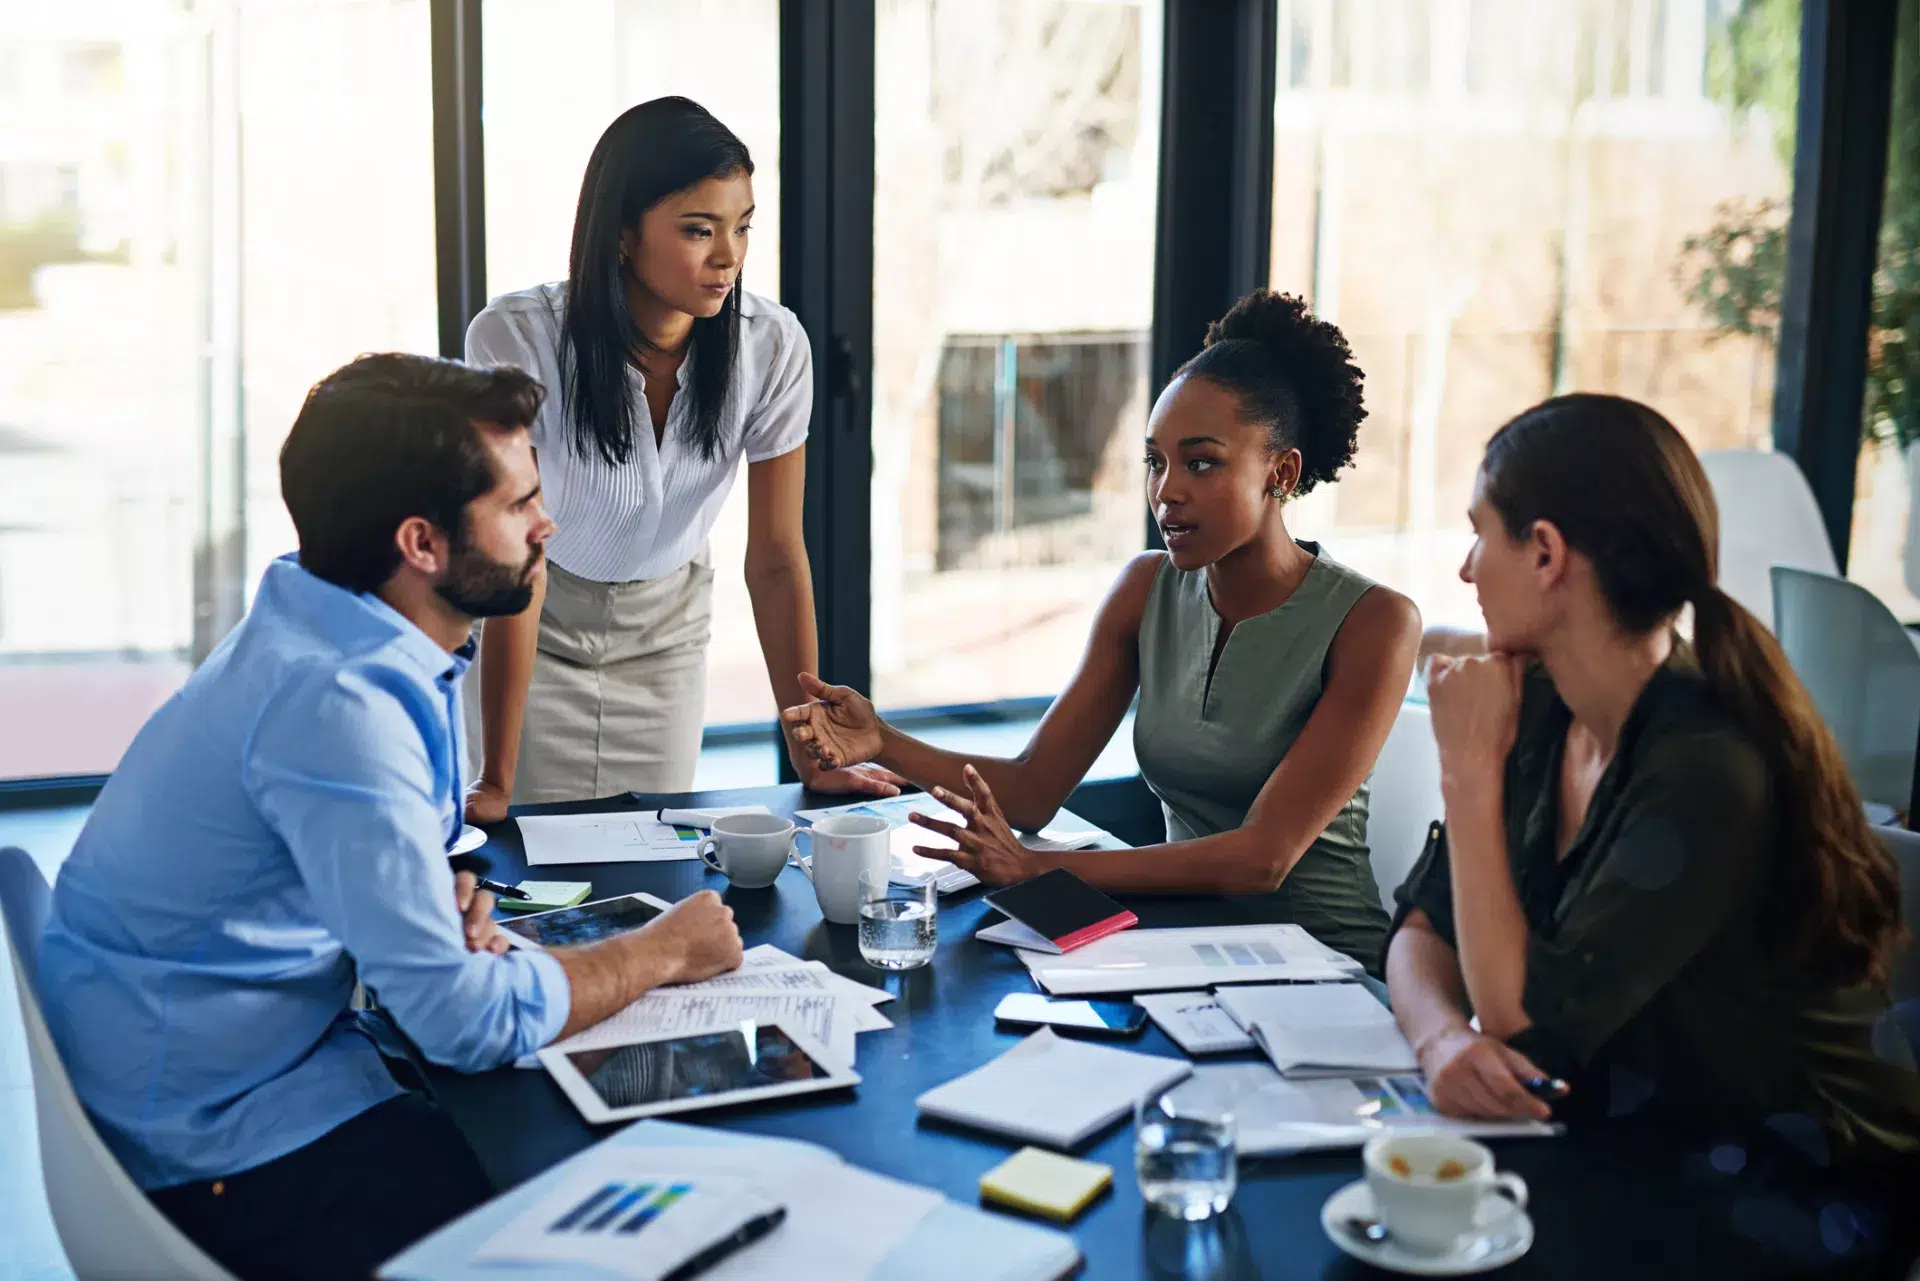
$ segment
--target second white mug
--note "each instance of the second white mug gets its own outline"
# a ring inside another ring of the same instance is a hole
[[[841,814],[821,818],[808,831],[811,846],[810,875],[823,917],[832,924],[857,924],[862,894],[858,877],[864,869],[885,875],[891,867],[890,848],[892,827],[885,819],[873,815]]]
[[[755,889],[772,886],[794,851],[795,823],[769,814],[725,815],[714,820],[710,834],[700,841],[697,851],[701,859],[712,869],[721,872],[738,888]]]

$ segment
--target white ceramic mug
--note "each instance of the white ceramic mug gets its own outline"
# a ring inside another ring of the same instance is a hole
[[[892,829],[887,820],[874,815],[841,814],[824,817],[809,828],[811,851],[808,869],[823,916],[831,924],[857,924],[862,896],[859,879],[863,869],[886,875],[891,869],[890,845]]]
[[[715,818],[709,835],[702,838],[698,846],[699,857],[712,869],[721,872],[738,888],[756,889],[772,886],[795,849],[796,826],[792,821],[769,814],[741,814]]]
[[[1456,1250],[1465,1234],[1496,1231],[1502,1222],[1519,1214],[1527,1204],[1527,1186],[1517,1173],[1496,1171],[1492,1152],[1482,1144],[1460,1136],[1428,1131],[1403,1131],[1377,1135],[1363,1149],[1365,1176],[1378,1214],[1395,1244],[1412,1253],[1436,1255]]]

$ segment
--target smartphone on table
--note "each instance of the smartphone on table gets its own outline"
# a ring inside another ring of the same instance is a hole
[[[1045,1025],[1098,1035],[1127,1036],[1138,1034],[1147,1024],[1147,1011],[1130,1001],[1074,999],[1054,999],[1035,993],[1014,993],[1004,997],[995,1010],[995,1018],[1003,1022],[1031,1026]]]

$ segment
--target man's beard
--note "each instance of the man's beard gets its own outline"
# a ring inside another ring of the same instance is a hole
[[[435,592],[452,607],[469,617],[480,618],[517,615],[530,606],[533,593],[533,578],[543,553],[543,548],[533,548],[523,566],[515,566],[492,560],[461,540],[452,547],[447,571],[435,585]]]

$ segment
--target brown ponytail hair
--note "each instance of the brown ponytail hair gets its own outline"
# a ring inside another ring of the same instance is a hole
[[[1883,984],[1893,953],[1902,941],[1897,869],[1871,829],[1840,749],[1768,629],[1716,586],[1717,511],[1703,467],[1676,428],[1658,412],[1635,401],[1609,395],[1579,394],[1551,399],[1508,422],[1489,442],[1481,468],[1482,491],[1513,539],[1525,537],[1539,520],[1556,526],[1569,547],[1588,557],[1616,622],[1633,635],[1669,625],[1685,604],[1694,606],[1694,646],[1703,676],[1753,744],[1766,753],[1778,815],[1779,862],[1767,909],[1792,961],[1824,982]]]

